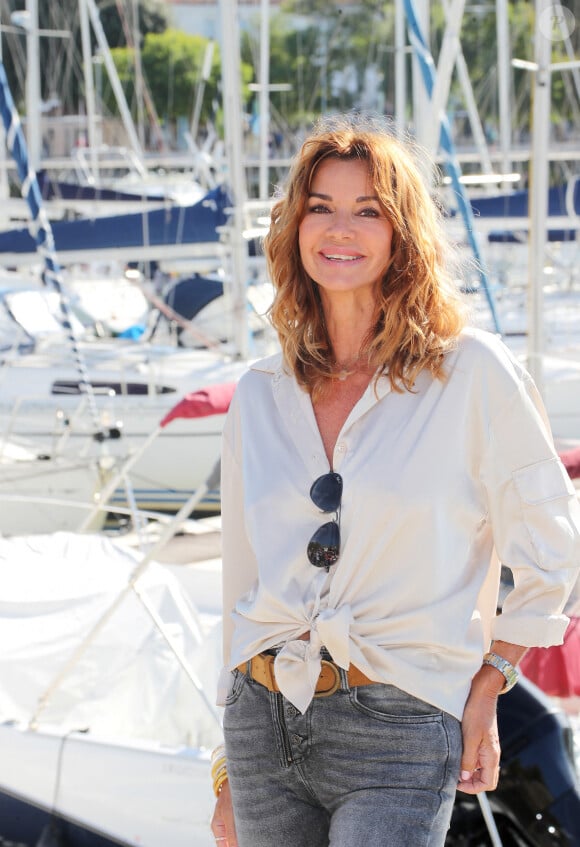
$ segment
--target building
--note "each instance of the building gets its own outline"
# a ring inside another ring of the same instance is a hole
[[[220,41],[220,15],[219,0],[210,1],[206,0],[165,0],[171,11],[172,25],[187,33],[200,35],[209,39]],[[242,26],[258,20],[261,6],[260,0],[238,0],[240,22]],[[278,9],[282,0],[270,0],[269,5],[272,12]]]

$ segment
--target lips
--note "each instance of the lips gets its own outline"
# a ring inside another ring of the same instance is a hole
[[[355,255],[351,255],[328,253],[322,253],[323,257],[327,260],[331,261],[344,262],[350,262],[363,258],[360,254]]]

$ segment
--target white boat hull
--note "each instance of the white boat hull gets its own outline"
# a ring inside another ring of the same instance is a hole
[[[58,454],[71,460],[98,460],[108,456],[119,466],[131,459],[131,474],[119,484],[110,506],[127,509],[133,501],[140,510],[176,512],[205,481],[219,456],[224,414],[213,414],[199,418],[177,419],[161,429],[160,424],[165,415],[189,393],[213,384],[235,382],[248,366],[245,361],[230,361],[212,352],[102,342],[84,348],[91,381],[97,386],[93,399],[98,414],[92,412],[90,398],[79,389],[79,375],[66,348],[17,357],[0,369],[0,438],[15,440],[40,454],[51,456]],[[200,511],[219,511],[219,491],[215,489],[208,492],[199,506]],[[77,529],[83,517],[72,515],[73,524],[53,525],[50,529]],[[25,526],[17,530],[24,533],[38,530]]]
[[[0,728],[0,837],[36,844],[44,828],[52,819],[57,821],[69,846],[120,844],[144,847],[215,847],[210,825],[213,802],[210,773],[209,754],[187,748],[169,748],[153,744],[120,744],[73,732],[65,736],[45,730],[34,731],[20,725],[2,724]]]

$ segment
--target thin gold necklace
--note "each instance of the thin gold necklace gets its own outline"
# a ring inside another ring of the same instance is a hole
[[[358,355],[344,362],[335,362],[335,374],[332,375],[340,381],[345,381],[347,378],[360,370],[359,364],[364,357],[359,353]]]

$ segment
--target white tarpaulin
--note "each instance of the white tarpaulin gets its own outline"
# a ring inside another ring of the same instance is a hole
[[[151,561],[136,582],[138,593],[129,586],[141,557],[103,536],[66,533],[0,539],[0,721],[30,722],[35,715],[38,723],[113,737],[151,739],[164,743],[210,748],[220,739],[218,710],[213,706],[220,659],[221,624],[218,609],[214,619],[198,616],[194,601],[170,569]]]

